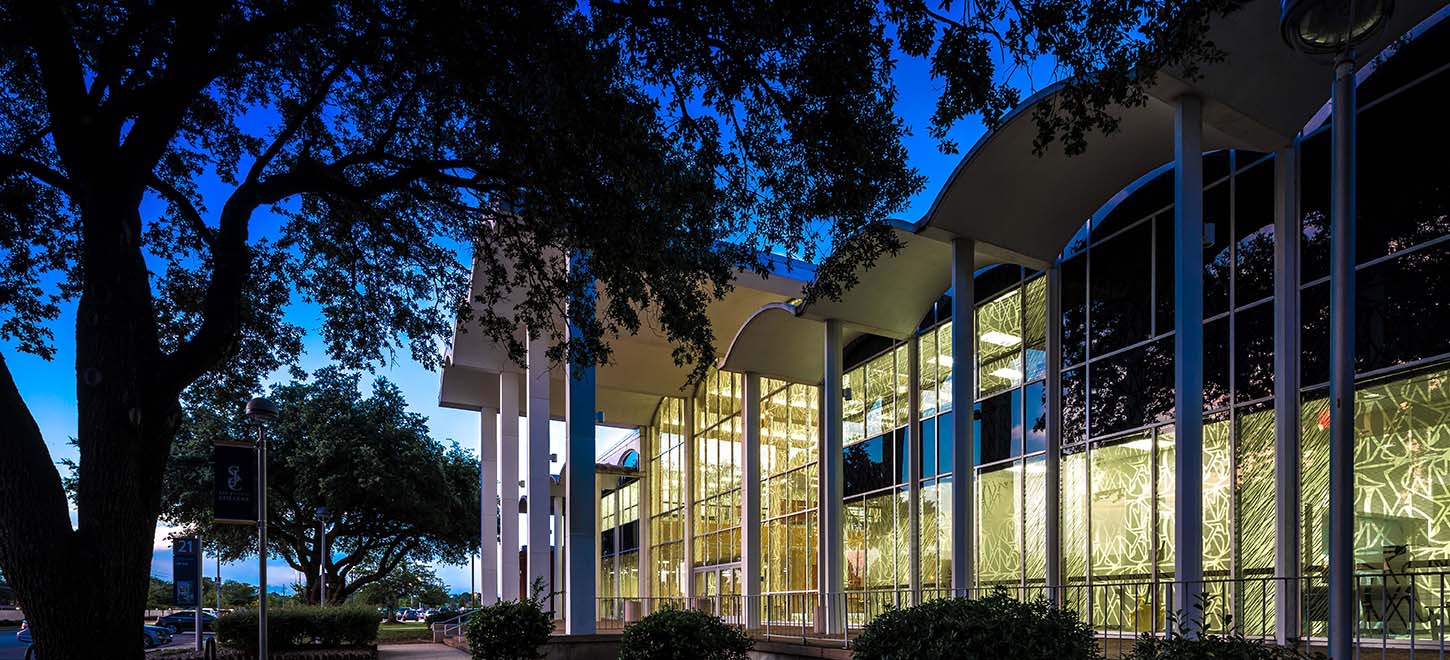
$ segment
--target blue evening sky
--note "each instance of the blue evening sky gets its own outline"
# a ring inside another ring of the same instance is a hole
[[[68,439],[77,434],[73,335],[75,321],[73,304],[64,308],[59,318],[52,324],[57,352],[52,362],[16,351],[13,344],[0,345],[21,392],[42,431],[55,461],[78,458]],[[897,110],[914,132],[906,141],[911,164],[927,177],[927,185],[894,217],[914,221],[924,215],[962,155],[941,154],[926,128],[940,86],[930,78],[927,62],[901,57],[896,75],[900,91]],[[478,440],[478,414],[440,408],[437,404],[439,375],[412,361],[405,352],[396,356],[395,363],[377,372],[400,386],[411,410],[427,416],[434,437],[454,441],[476,453]],[[288,320],[308,330],[302,366],[309,372],[328,364],[319,333],[321,322],[316,308],[297,301],[288,311]],[[166,579],[172,577],[167,529],[159,527],[151,574]],[[969,118],[956,125],[951,135],[965,154],[984,131],[979,119]],[[468,591],[470,584],[469,566],[438,566],[436,571],[454,592]],[[222,565],[222,577],[256,584],[259,572],[254,560]],[[276,560],[269,563],[269,584],[273,591],[286,591],[296,577],[291,568]],[[213,215],[231,188],[214,179],[203,180],[201,190]],[[274,233],[281,219],[263,211],[255,219],[253,236]],[[263,134],[272,117],[262,110],[250,114],[246,121],[257,134]],[[623,436],[620,430],[600,428],[599,444],[602,449]],[[562,457],[562,424],[552,424],[554,452]],[[1024,76],[1018,75],[1018,84],[1024,87],[1024,98],[1032,92]],[[213,558],[206,558],[206,575],[214,575],[216,568]],[[1048,82],[1038,71],[1038,87]],[[151,211],[159,211],[161,206],[151,199]],[[734,328],[716,328],[716,332],[733,332]]]

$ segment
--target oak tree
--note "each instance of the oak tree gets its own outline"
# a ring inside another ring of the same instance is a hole
[[[520,323],[552,342],[552,357],[607,362],[609,339],[651,324],[675,344],[677,361],[702,370],[713,361],[713,333],[702,311],[740,269],[764,270],[767,249],[821,263],[805,295],[835,297],[896,241],[882,222],[924,184],[908,163],[893,71],[900,56],[930,60],[936,108],[927,128],[950,151],[947,129],[964,116],[981,115],[990,128],[1021,98],[1016,71],[1044,62],[1069,86],[1039,117],[1041,140],[1080,150],[1084,135],[1113,128],[1113,104],[1140,102],[1155,69],[1219,56],[1204,36],[1208,19],[1234,7],[1236,0],[1081,2],[1070,0],[850,0],[816,3],[763,0],[187,0],[0,0],[0,338],[6,350],[53,356],[53,323],[63,309],[74,308],[75,373],[79,461],[73,524],[60,474],[6,362],[0,372],[0,563],[31,617],[42,656],[57,660],[142,655],[110,647],[110,639],[129,639],[146,600],[147,572],[167,459],[187,400],[255,391],[262,376],[294,362],[302,331],[283,314],[293,300],[315,304],[327,353],[346,366],[376,365],[402,351],[431,366],[463,303],[470,266],[486,281],[471,327],[522,353],[512,331]],[[609,294],[597,314],[560,302],[578,298],[591,280]],[[567,311],[580,334],[567,341],[555,319]],[[490,306],[503,297],[519,301],[510,318]],[[85,619],[91,635],[51,635]],[[576,255],[582,268],[571,276],[565,256]]]
[[[269,398],[286,412],[268,429],[268,556],[279,557],[301,576],[301,595],[312,604],[320,602],[321,581],[326,580],[328,602],[341,603],[359,589],[379,581],[406,562],[462,564],[479,541],[479,461],[455,444],[446,444],[431,438],[425,417],[407,410],[407,403],[397,386],[382,378],[373,381],[369,395],[362,395],[359,375],[325,367],[309,379],[272,388]],[[165,477],[163,520],[205,538],[208,547],[228,562],[256,556],[255,528],[213,523],[213,473],[209,460],[214,439],[247,440],[253,433],[235,413],[235,404],[187,406]],[[330,515],[326,538],[328,561],[323,574],[318,507],[325,507]]]

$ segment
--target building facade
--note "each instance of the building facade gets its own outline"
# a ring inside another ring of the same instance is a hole
[[[1089,211],[1065,220],[1045,259],[1031,256],[1031,242],[973,236],[937,219],[972,182],[972,163],[990,163],[1009,126],[972,151],[927,220],[901,229],[908,246],[841,301],[808,308],[782,294],[716,334],[734,338],[704,383],[658,397],[640,421],[639,480],[604,497],[601,551],[614,567],[600,596],[651,602],[694,599],[745,621],[829,630],[861,625],[882,608],[972,590],[1001,588],[1026,598],[1044,595],[1081,611],[1099,630],[1161,631],[1186,565],[1218,618],[1248,633],[1284,638],[1325,635],[1329,525],[1330,136],[1322,113],[1280,146],[1204,133],[1198,185],[1187,191],[1179,162],[1146,155],[1118,170],[1131,175],[1078,192],[1074,179],[1036,181],[1042,196],[1082,197]],[[1360,76],[1358,226],[1356,236],[1353,543],[1357,585],[1405,601],[1363,607],[1364,624],[1389,635],[1432,634],[1450,570],[1450,197],[1450,133],[1439,127],[1450,96],[1450,32],[1441,10]],[[1188,319],[1202,336],[1183,337],[1180,225],[1188,212],[1202,222],[1201,314]],[[1202,380],[1201,431],[1184,424],[1174,393],[1194,372],[1180,358],[1186,342]],[[1180,480],[1180,429],[1186,429],[1199,474]],[[1191,548],[1181,548],[1175,532],[1186,515],[1202,528]],[[612,531],[629,525],[638,532],[625,549]],[[1101,155],[1061,164],[1087,172]],[[829,326],[840,319],[848,330],[834,346]],[[1171,142],[1151,117],[1141,130]],[[1159,110],[1181,120],[1184,107],[1167,102]],[[1197,501],[1184,508],[1185,482]]]

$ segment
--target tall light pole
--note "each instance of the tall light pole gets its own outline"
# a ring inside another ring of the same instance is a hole
[[[326,528],[331,519],[331,514],[325,506],[319,506],[316,510],[316,514],[319,521],[319,534],[320,542],[319,561],[320,585],[319,603],[322,607],[327,605],[327,567],[329,555],[328,550]]]
[[[267,484],[266,474],[267,460],[266,425],[278,417],[278,410],[275,404],[263,397],[255,397],[246,404],[246,417],[257,427],[257,510],[259,581],[258,630],[258,660],[268,660],[268,649],[266,605],[267,587]]]
[[[1355,259],[1356,129],[1355,47],[1384,27],[1393,9],[1393,0],[1282,0],[1280,30],[1288,45],[1306,54],[1333,57],[1331,199],[1330,403],[1328,591],[1329,657],[1350,659],[1357,630],[1354,563],[1354,493]]]

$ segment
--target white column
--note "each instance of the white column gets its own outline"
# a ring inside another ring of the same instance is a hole
[[[548,346],[546,339],[531,337],[527,347],[527,404],[526,481],[528,506],[527,521],[527,580],[531,586],[537,579],[543,582],[545,594],[553,591],[550,552],[550,507],[545,504],[549,502],[552,482],[550,475],[550,445],[549,441],[550,397],[549,366],[546,353]]]
[[[909,549],[908,585],[910,592],[909,604],[915,605],[920,603],[921,577],[921,541],[920,510],[921,476],[923,464],[920,413],[920,335],[914,332],[908,340],[908,375],[909,387],[907,401],[908,409],[908,461],[909,465],[908,498],[908,537]]]
[[[504,600],[516,600],[531,594],[520,592],[520,583],[519,486],[519,378],[517,373],[505,372],[500,374],[500,401],[499,410],[500,424],[499,455],[501,487],[501,558],[500,567],[502,592]]]
[[[1276,584],[1276,641],[1283,646],[1298,637],[1298,578],[1300,571],[1298,524],[1300,440],[1299,287],[1300,219],[1298,209],[1298,148],[1279,149],[1275,154],[1275,301],[1274,319],[1275,351],[1274,405],[1275,409],[1276,520],[1275,577],[1279,580]]]
[[[696,457],[694,396],[687,396],[683,401],[683,416],[684,426],[683,451],[684,469],[682,482],[684,505],[683,512],[684,520],[683,565],[679,572],[681,592],[685,597],[687,603],[693,603],[692,599],[696,596],[693,576],[695,528],[694,524]]]
[[[596,449],[595,424],[596,416],[594,364],[581,356],[569,355],[566,377],[566,474],[565,497],[567,534],[565,567],[566,573],[566,633],[571,634],[594,634],[596,625],[596,564],[599,558],[597,544],[598,536],[596,502],[598,493],[595,471]],[[594,303],[594,292],[592,282],[581,300],[570,300],[570,316],[577,314],[576,305],[592,311]],[[580,330],[570,323],[569,334],[571,338],[577,337]],[[570,270],[581,267],[577,259],[571,259]]]
[[[762,538],[760,437],[761,411],[761,377],[755,373],[745,373],[742,405],[744,433],[739,460],[742,478],[741,518],[742,572],[746,630],[759,628],[761,608],[761,542]]]
[[[1176,582],[1174,609],[1186,613],[1195,612],[1196,595],[1202,592],[1202,506],[1203,434],[1202,417],[1204,376],[1203,365],[1203,199],[1201,99],[1186,94],[1177,100],[1175,107],[1175,245],[1174,268],[1175,294],[1175,492],[1174,569]]]
[[[823,441],[820,468],[823,496],[820,505],[820,537],[821,551],[819,559],[825,570],[825,579],[819,585],[823,600],[821,613],[825,619],[824,633],[831,635],[839,634],[845,631],[844,567],[843,536],[844,519],[843,512],[843,349],[841,320],[831,319],[825,322],[824,352],[824,369],[822,391],[823,403],[821,420]]]
[[[953,239],[952,285],[953,291],[951,304],[952,316],[953,383],[951,388],[953,404],[953,481],[951,506],[952,588],[958,592],[972,589],[974,584],[973,557],[974,517],[973,513],[974,489],[973,425],[972,420],[976,390],[975,296],[975,242],[969,239]]]
[[[564,566],[565,531],[564,514],[564,502],[562,497],[551,497],[553,516],[553,540],[554,544],[552,556],[552,584],[555,585],[552,610],[555,620],[562,619],[564,614],[563,585],[565,585]]]
[[[593,554],[594,577],[594,587],[596,598],[602,593],[602,579],[604,563],[601,549]],[[603,530],[602,521],[602,503],[603,491],[596,488],[594,500],[594,506],[595,534],[593,538],[597,540],[601,538]],[[619,547],[618,542],[617,527],[610,529],[611,540],[616,551]],[[611,556],[610,563],[612,567],[615,562],[615,558]]]
[[[1047,331],[1046,364],[1046,433],[1045,482],[1047,490],[1045,494],[1045,537],[1046,581],[1051,602],[1062,605],[1062,582],[1060,494],[1061,400],[1061,345],[1062,327],[1061,304],[1062,274],[1059,265],[1053,264],[1047,271],[1046,293]]]
[[[639,464],[638,543],[638,593],[641,599],[649,599],[652,595],[652,589],[655,572],[654,561],[650,545],[652,538],[649,521],[653,513],[653,485],[650,479],[650,458],[658,452],[651,439],[651,427],[639,427]],[[647,606],[643,611],[647,614],[650,610]]]
[[[480,557],[480,588],[482,605],[492,605],[498,601],[499,573],[498,501],[497,410],[490,407],[480,409],[480,436],[481,476],[480,499],[481,550]]]

